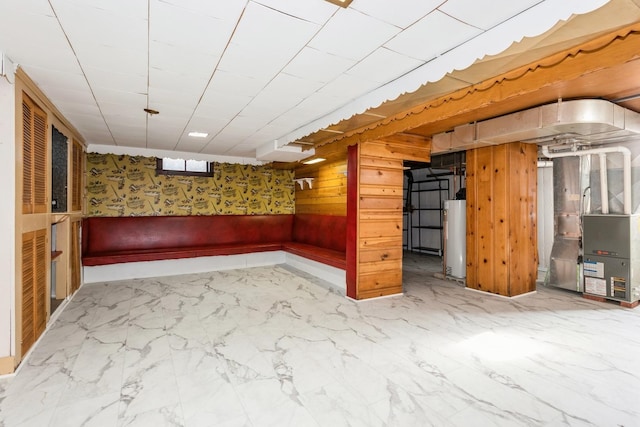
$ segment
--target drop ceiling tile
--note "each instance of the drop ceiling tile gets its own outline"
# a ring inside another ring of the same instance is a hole
[[[13,2],[0,2],[0,45],[3,53],[12,59],[15,63],[26,64],[31,64],[44,67],[53,65],[57,70],[61,65],[63,70],[69,70],[64,61],[70,60],[75,62],[73,54],[69,50],[68,43],[56,20],[50,13],[46,15],[12,10],[3,9],[5,3],[15,3]],[[37,28],[40,34],[46,34],[47,44],[42,43],[38,37],[34,37],[33,28]],[[77,64],[73,64],[75,69],[77,69]]]
[[[482,29],[487,30],[540,2],[539,0],[523,0],[515,2],[510,0],[472,1],[466,0],[449,0],[438,9],[441,11],[468,24]]]
[[[268,122],[279,116],[281,114],[293,108],[300,103],[303,99],[302,97],[288,96],[281,96],[275,99],[270,96],[261,96],[259,95],[246,107],[242,110],[241,115],[257,119],[262,122]]]
[[[210,142],[205,146],[201,149],[200,153],[204,154],[213,155],[224,155],[227,150],[234,145],[233,143],[225,142],[215,140]]]
[[[99,105],[108,104],[117,104],[121,106],[121,108],[132,108],[130,109],[138,108],[140,112],[144,107],[145,109],[147,99],[146,95],[132,92],[127,92],[105,88],[98,87],[93,88],[95,96],[99,104]]]
[[[41,44],[39,45],[19,45],[20,53],[15,55],[7,51],[5,54],[11,58],[14,63],[18,64],[30,73],[34,73],[33,77],[42,78],[46,78],[47,72],[49,70],[72,73],[80,73],[81,71],[75,58],[67,48],[54,48],[48,49]]]
[[[379,86],[379,83],[374,82],[346,74],[344,74],[322,88],[319,92],[341,99],[343,104],[351,100]]]
[[[217,71],[224,71],[230,74],[253,78],[263,86],[267,83],[279,72],[284,68],[290,59],[274,52],[274,55],[268,50],[257,50],[251,47],[247,48],[239,45],[231,44],[222,58],[218,66]]]
[[[188,107],[174,103],[155,103],[148,105],[152,108],[160,112],[160,115],[165,115],[171,117],[177,117],[187,119],[192,115],[193,111],[193,107]]]
[[[195,115],[199,117],[208,117],[212,119],[229,120],[236,116],[250,102],[252,98],[243,97],[234,99],[229,99],[229,103],[225,103],[224,99],[229,96],[226,94],[220,94],[219,98],[217,98],[217,101],[212,98],[206,103],[200,103],[195,110]],[[208,96],[213,97],[215,94],[208,93]]]
[[[271,126],[281,128],[286,128],[287,132],[281,134],[284,135],[290,131],[290,129],[295,129],[316,119],[319,117],[319,113],[300,109],[298,105],[297,107],[286,112],[272,120],[267,126]]]
[[[62,7],[89,8],[97,11],[97,13],[105,13],[116,18],[129,19],[147,19],[147,2],[142,1],[120,0],[110,0],[106,2],[103,0],[51,0],[50,2],[56,10]]]
[[[400,28],[405,29],[437,8],[444,1],[440,0],[396,0],[392,1],[386,0],[367,0],[353,3],[350,7],[365,14],[391,24]]]
[[[479,34],[480,30],[463,23],[439,11],[435,11],[430,14],[385,44],[384,46],[392,50],[401,54],[425,61],[428,61],[434,58]],[[446,39],[441,35],[447,34]]]
[[[59,0],[54,5],[55,11],[62,28],[77,52],[83,48],[86,54],[90,54],[90,46],[107,46],[117,48],[125,48],[144,51],[147,45],[148,26],[146,16],[136,16],[136,14],[116,13],[112,10],[108,10],[98,5],[93,5],[83,2]],[[132,10],[135,10],[136,3],[140,7],[140,2],[132,2]],[[127,9],[116,9],[122,11]]]
[[[152,4],[159,3],[165,3],[192,12],[205,16],[227,20],[236,20],[239,18],[247,3],[247,0],[225,0],[224,2],[220,1],[202,0],[151,0]]]
[[[92,131],[90,135],[85,135],[85,141],[87,144],[106,145],[115,145],[115,141],[112,136],[110,132],[106,131]]]
[[[103,113],[105,120],[109,126],[112,130],[121,128],[125,127],[129,128],[129,127],[133,130],[139,127],[143,128],[140,132],[144,133],[145,123],[145,118],[136,116],[114,113]]]
[[[43,88],[57,89],[61,91],[69,90],[84,91],[88,91],[89,87],[85,78],[82,74],[76,73],[60,72],[60,71],[40,69],[39,67],[31,67],[30,70],[38,75],[42,75],[43,77],[39,79],[39,85]]]
[[[245,138],[252,134],[264,126],[270,121],[270,117],[257,115],[249,116],[243,115],[239,115],[229,122],[229,123],[221,133],[228,134],[235,132],[235,134],[240,135]]]
[[[224,153],[225,155],[241,157],[255,157],[255,146],[252,144],[237,144],[229,149]]]
[[[78,56],[83,66],[99,68],[107,72],[143,75],[147,75],[147,60],[146,49],[142,50],[136,50],[124,48],[117,48],[106,46],[95,46],[90,48],[85,52],[78,52]]]
[[[211,100],[214,101],[219,98],[219,94],[227,94],[233,96],[253,97],[263,89],[270,79],[264,78],[259,79],[218,69],[213,76],[205,93],[203,98],[203,102],[207,103]]]
[[[7,2],[0,2],[0,16],[11,17],[18,15],[23,15],[27,13],[30,15],[52,15],[50,6],[48,2],[40,0],[22,0],[18,2],[5,1]]]
[[[165,91],[180,92],[189,97],[197,96],[198,99],[204,90],[208,82],[209,77],[203,77],[195,76],[187,78],[183,75],[169,71],[163,71],[156,69],[151,69],[149,73],[149,86],[156,89],[161,88]]]
[[[139,120],[142,116],[143,119],[147,114],[141,109],[145,107],[141,107],[136,105],[130,105],[119,103],[105,102],[100,104],[100,111],[102,115],[109,116],[128,116],[135,120]]]
[[[219,60],[218,56],[197,51],[188,50],[157,41],[150,42],[149,67],[152,70],[156,70],[178,74],[187,78],[208,79]],[[146,64],[144,72],[146,73]]]
[[[117,128],[111,128],[111,132],[114,137],[116,144],[120,145],[141,147],[146,145],[146,132],[138,128],[132,127],[126,127],[122,126]]]
[[[137,93],[142,95],[146,94],[147,88],[147,77],[146,73],[142,74],[135,74],[127,72],[129,70],[123,69],[118,72],[108,71],[102,68],[98,68],[86,65],[83,69],[87,78],[91,83],[91,87],[96,88],[114,89],[119,91]]]
[[[76,103],[65,102],[64,107],[58,105],[58,107],[65,117],[66,117],[76,126],[82,125],[84,120],[94,121],[94,120],[102,122],[101,113],[96,104]],[[75,117],[79,116],[83,120],[72,120],[72,116]]]
[[[182,151],[186,152],[197,153],[201,151],[208,143],[207,139],[196,140],[188,139],[189,137],[183,136],[175,147],[175,151]]]
[[[259,95],[263,97],[265,96],[274,99],[285,96],[286,97],[305,97],[319,90],[323,85],[323,83],[313,80],[306,79],[285,73],[280,73],[263,89]]]
[[[253,2],[249,2],[233,36],[233,43],[246,48],[250,47],[256,51],[269,50],[274,56],[289,57],[300,51],[320,28],[320,26],[311,22],[300,19],[294,19],[289,15]]]
[[[343,98],[327,92],[320,91],[315,93],[298,104],[294,110],[287,112],[295,117],[310,117],[318,118],[323,116],[327,113],[333,111],[346,103]]]
[[[147,136],[148,140],[160,139],[173,142],[173,145],[175,145],[179,139],[181,135],[181,129],[174,126],[160,126],[153,123],[149,123],[147,131]]]
[[[197,104],[200,94],[192,91],[184,91],[176,90],[179,88],[172,87],[168,89],[165,89],[161,86],[157,87],[153,86],[149,88],[149,93],[148,98],[150,106],[154,106],[171,104],[182,107],[191,111],[194,109]]]
[[[385,83],[391,81],[423,64],[425,62],[398,53],[383,47],[381,47],[366,58],[361,61],[348,71],[347,74],[353,76],[380,83]]]
[[[61,100],[60,105],[62,106],[68,103],[71,104],[88,104],[95,105],[95,102],[91,95],[91,93],[84,90],[63,90],[58,88],[54,85],[49,85],[45,94],[53,100]]]
[[[160,43],[193,53],[197,52],[217,57],[222,54],[235,27],[237,19],[227,20],[206,15],[196,11],[189,10],[177,5],[166,2],[153,1],[151,5],[151,16],[150,37],[151,41]],[[169,31],[173,28],[180,28],[180,31]]]
[[[353,9],[344,9],[335,14],[313,39],[309,42],[308,46],[324,52],[355,60],[361,60],[377,48],[399,33],[400,29],[392,25],[366,15]]]
[[[338,7],[327,2],[318,0],[312,1],[288,0],[254,0],[255,2],[289,15],[300,18],[300,19],[322,25],[338,10]]]
[[[353,66],[357,61],[321,51],[310,47],[306,47],[287,64],[283,71],[289,74],[309,80],[314,80],[320,82],[329,82]]]
[[[208,133],[210,138],[221,130],[227,125],[229,121],[225,119],[216,118],[215,116],[210,116],[206,117],[200,116],[195,116],[190,119],[186,125],[186,132],[195,131]]]

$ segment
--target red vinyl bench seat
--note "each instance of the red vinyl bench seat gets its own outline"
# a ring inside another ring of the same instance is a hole
[[[304,215],[233,215],[187,216],[125,217],[91,217],[83,219],[82,240],[82,261],[84,266],[96,266],[132,262],[165,260],[224,255],[232,255],[281,250],[342,269],[346,269],[346,216]]]

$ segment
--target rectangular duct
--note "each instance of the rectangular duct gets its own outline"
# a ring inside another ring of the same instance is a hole
[[[433,153],[464,150],[517,141],[535,143],[552,142],[556,140],[569,140],[573,142],[592,143],[606,140],[612,142],[640,134],[640,114],[624,108],[605,100],[593,99],[561,101],[479,122],[458,126],[452,131],[433,135]]]

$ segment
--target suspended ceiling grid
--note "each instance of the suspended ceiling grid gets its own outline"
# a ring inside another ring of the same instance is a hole
[[[256,147],[278,140],[283,145],[393,98],[422,85],[421,74],[438,77],[487,53],[497,53],[522,36],[539,34],[570,13],[559,10],[571,2],[556,0],[397,0],[355,0],[347,10],[320,0],[229,0],[224,2],[199,0],[23,0],[0,3],[0,51],[19,64],[79,131],[88,143],[227,156],[254,157]],[[355,125],[385,116],[394,102],[354,117]],[[573,10],[588,10],[607,2],[600,0],[574,2]],[[609,3],[628,9],[636,5],[629,0],[614,0]],[[204,140],[186,136],[190,130],[209,133]],[[488,44],[496,34],[508,34],[514,38]],[[147,106],[161,113],[152,117],[141,111]],[[453,86],[466,83],[462,73],[453,79]],[[541,23],[528,22],[535,15]],[[617,15],[627,20],[632,14]]]

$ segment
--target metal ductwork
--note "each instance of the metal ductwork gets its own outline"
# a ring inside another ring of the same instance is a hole
[[[604,100],[592,99],[561,101],[487,120],[458,126],[451,131],[434,135],[432,142],[433,153],[464,150],[518,141],[542,144],[547,144],[559,141],[589,144],[606,141],[607,143],[621,141],[640,134],[640,114]]]

